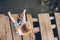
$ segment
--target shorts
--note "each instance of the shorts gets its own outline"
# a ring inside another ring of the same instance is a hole
[[[18,25],[18,23],[17,20],[14,24],[14,28],[15,30]],[[19,21],[22,25],[26,23],[26,21],[24,20],[20,20],[22,21]]]

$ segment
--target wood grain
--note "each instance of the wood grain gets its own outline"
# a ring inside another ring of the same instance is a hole
[[[54,37],[52,29],[50,20],[49,15],[50,14],[45,13],[47,14],[38,14],[40,26],[42,38],[42,40],[54,40]]]
[[[7,39],[5,40],[12,40],[12,35],[10,25],[10,21],[8,16],[5,16],[5,21],[6,31],[6,35]]]
[[[5,19],[4,14],[0,14],[0,40],[6,40],[6,36],[5,29],[5,20],[4,22]]]

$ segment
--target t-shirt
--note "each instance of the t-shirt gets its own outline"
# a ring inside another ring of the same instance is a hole
[[[21,28],[20,27],[16,33],[19,35],[23,35],[22,30],[21,32]],[[23,26],[26,22],[25,20],[20,20],[20,22]]]

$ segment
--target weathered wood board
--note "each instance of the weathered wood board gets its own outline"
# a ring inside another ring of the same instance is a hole
[[[4,14],[0,14],[0,40],[6,40],[6,36],[5,27],[5,19]]]
[[[6,40],[12,40],[12,35],[10,25],[10,21],[8,16],[5,16],[5,20],[6,32]]]
[[[27,21],[31,22],[30,23],[31,25],[29,26],[33,25],[32,26],[34,29],[33,22],[32,15],[31,14],[27,14]],[[35,40],[35,36],[34,31],[33,29],[29,36],[30,38],[30,40]]]
[[[50,14],[45,13],[47,14],[38,14],[40,26],[42,38],[42,40],[54,40],[54,37],[52,29],[50,20],[49,15]]]

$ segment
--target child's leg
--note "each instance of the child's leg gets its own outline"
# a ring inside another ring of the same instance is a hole
[[[16,21],[12,16],[10,12],[8,12],[8,14],[12,22],[15,23]]]
[[[26,9],[24,9],[23,13],[22,11],[23,16],[23,20],[27,21],[26,20],[26,16],[25,15]]]

